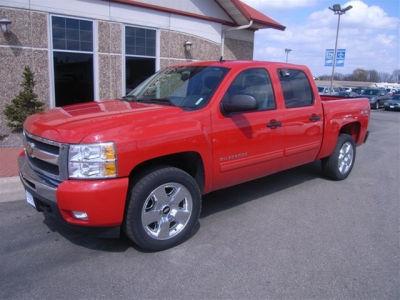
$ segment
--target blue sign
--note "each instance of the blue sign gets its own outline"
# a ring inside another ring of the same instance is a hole
[[[344,67],[345,55],[346,49],[337,49],[336,58],[336,67]],[[325,56],[325,66],[332,66],[333,64],[334,53],[334,49],[326,49]]]

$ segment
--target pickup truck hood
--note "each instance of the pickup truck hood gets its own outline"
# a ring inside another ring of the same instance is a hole
[[[171,115],[175,115],[183,111],[177,107],[145,103],[131,102],[116,100],[105,100],[98,102],[92,102],[56,108],[30,116],[26,121],[23,128],[30,133],[47,139],[64,143],[80,143],[86,136],[95,134],[98,132],[124,126],[134,126],[139,124],[144,125],[164,119]]]

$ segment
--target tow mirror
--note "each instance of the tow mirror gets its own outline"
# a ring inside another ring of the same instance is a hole
[[[258,107],[257,102],[253,96],[247,95],[235,95],[231,97],[230,98],[223,101],[222,105],[224,112],[229,113],[242,112],[256,110]]]

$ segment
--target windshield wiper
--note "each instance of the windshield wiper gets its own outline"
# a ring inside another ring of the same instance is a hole
[[[140,99],[136,99],[136,101],[141,102],[153,103],[158,104],[165,104],[173,106],[178,106],[172,102],[169,98],[138,98]]]
[[[137,101],[137,97],[134,95],[127,95],[125,96],[124,96],[120,99],[127,101]]]

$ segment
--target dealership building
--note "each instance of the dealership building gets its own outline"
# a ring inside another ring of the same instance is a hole
[[[0,112],[18,94],[24,66],[30,66],[35,75],[35,91],[39,97],[48,107],[52,107],[101,99],[121,97],[155,71],[171,65],[195,61],[219,59],[223,53],[224,59],[253,59],[254,31],[266,28],[284,30],[284,26],[239,0],[108,0],[0,0],[0,79]],[[3,114],[0,123],[0,135],[9,133]]]

